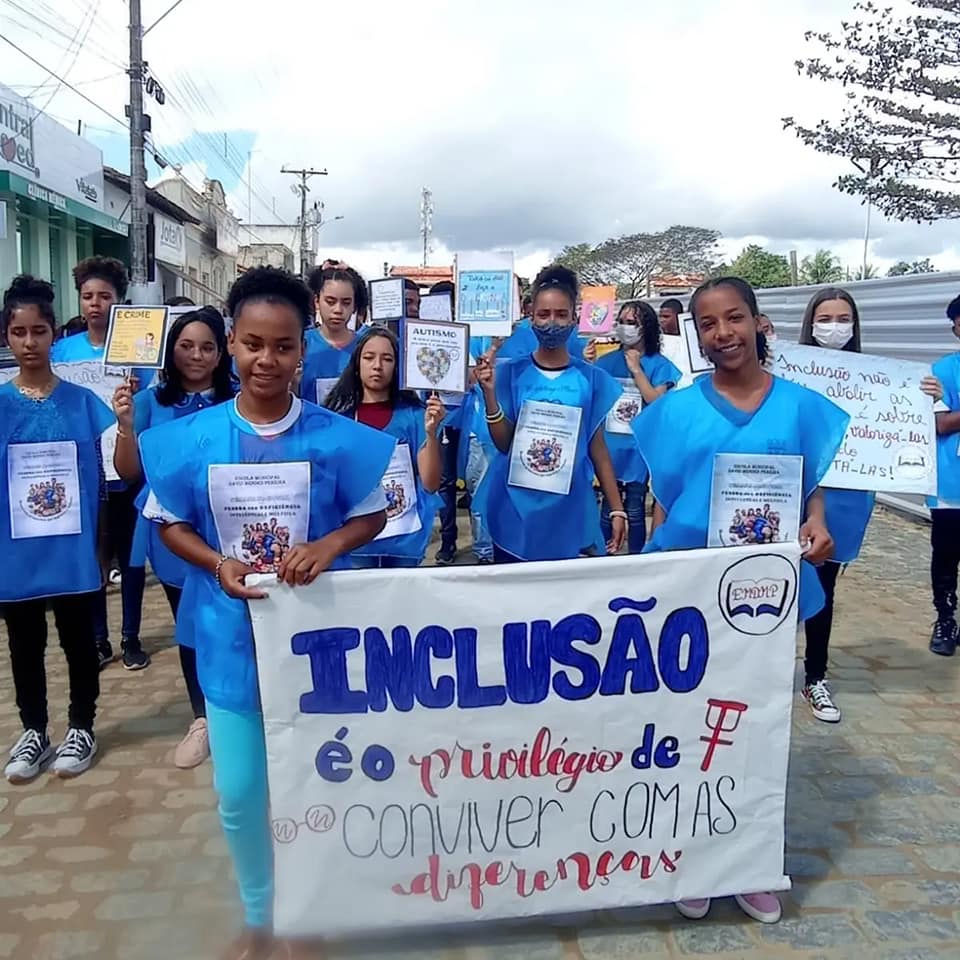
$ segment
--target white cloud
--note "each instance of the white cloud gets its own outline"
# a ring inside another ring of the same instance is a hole
[[[844,162],[812,153],[781,127],[784,114],[811,121],[839,110],[841,92],[797,76],[793,63],[808,51],[802,35],[809,29],[837,29],[853,0],[799,0],[789,5],[760,0],[685,0],[657,5],[629,0],[524,0],[413,0],[359,0],[338,8],[292,0],[237,0],[234,4],[185,3],[146,36],[144,52],[153,70],[170,88],[167,106],[149,106],[161,150],[199,131],[205,136],[191,150],[189,176],[201,179],[224,130],[254,130],[253,220],[295,220],[299,208],[280,165],[327,167],[330,176],[313,180],[311,198],[325,201],[327,216],[343,215],[321,233],[322,248],[351,257],[367,274],[378,275],[383,259],[419,263],[419,192],[425,183],[434,190],[435,263],[448,262],[457,247],[514,248],[521,272],[530,275],[563,245],[683,222],[718,228],[731,256],[752,236],[781,253],[830,247],[854,267],[862,260],[863,207],[830,187]],[[870,259],[879,265],[927,256],[943,267],[960,264],[951,224],[922,226],[888,223],[875,215]],[[82,79],[110,71],[98,56],[125,59],[124,4],[105,6],[70,78]],[[105,119],[69,92],[62,92],[50,110],[101,125]],[[14,26],[11,36],[53,67],[65,52]],[[89,87],[114,114],[122,117],[126,77]],[[11,52],[6,61],[6,82],[31,82],[39,73]],[[234,211],[246,219],[248,194],[242,182],[229,192]],[[169,5],[169,0],[144,0],[144,22],[153,22]],[[64,7],[63,22],[79,22],[80,7]],[[247,178],[247,157],[233,154],[231,162]]]

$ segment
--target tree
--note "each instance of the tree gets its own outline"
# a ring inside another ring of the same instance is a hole
[[[865,266],[861,265],[854,274],[853,279],[858,281],[863,280],[875,279],[879,276],[879,272],[875,265],[868,262]]]
[[[935,273],[935,269],[929,258],[925,258],[922,260],[916,260],[911,263],[904,261],[899,261],[888,270],[887,276],[892,277],[908,275]]]
[[[786,257],[768,252],[756,244],[746,246],[729,267],[729,273],[745,280],[754,288],[763,288],[789,286],[792,280],[789,262]]]
[[[819,284],[838,283],[843,277],[843,269],[839,259],[828,249],[818,249],[813,256],[805,256],[801,262],[800,279],[803,284]]]
[[[564,247],[556,261],[576,270],[582,282],[592,285],[616,285],[619,297],[632,298],[648,295],[652,278],[659,273],[695,273],[707,271],[716,254],[716,244],[720,237],[719,232],[705,228],[676,225],[658,233],[639,233],[609,239],[595,246],[584,243]]]
[[[795,62],[799,74],[841,86],[847,101],[841,120],[821,120],[813,127],[804,127],[792,117],[783,118],[784,128],[793,128],[800,140],[820,152],[844,157],[853,162],[859,172],[840,176],[834,185],[843,192],[862,197],[892,218],[921,222],[960,217],[960,193],[940,187],[960,183],[960,9],[954,0],[908,0],[915,11],[905,18],[869,0],[855,3],[858,19],[842,23],[842,36],[808,31],[805,38],[821,47],[821,56]]]

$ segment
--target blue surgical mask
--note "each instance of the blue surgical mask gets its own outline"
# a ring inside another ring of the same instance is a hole
[[[574,328],[573,324],[562,325],[553,323],[542,326],[533,323],[532,328],[541,346],[546,349],[555,349],[564,345],[569,338]]]

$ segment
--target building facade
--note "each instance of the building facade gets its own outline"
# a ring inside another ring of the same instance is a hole
[[[0,281],[5,287],[14,275],[26,272],[51,281],[57,294],[56,309],[61,322],[78,313],[78,301],[70,273],[77,261],[103,248],[125,248],[128,227],[105,208],[105,188],[101,150],[38,111],[34,105],[0,84]]]
[[[162,261],[162,270],[180,279],[181,287],[176,293],[190,298],[197,302],[223,307],[230,286],[237,277],[240,233],[239,222],[227,206],[222,184],[216,180],[206,180],[201,194],[180,178],[160,181],[152,189],[187,214],[192,222],[183,222],[184,264],[182,268]],[[171,229],[171,238],[177,232]]]

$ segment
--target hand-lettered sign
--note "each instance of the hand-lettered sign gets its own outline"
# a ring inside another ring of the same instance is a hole
[[[936,429],[932,398],[920,392],[920,381],[931,372],[926,364],[871,355],[782,343],[774,344],[774,374],[801,384],[825,396],[850,415],[851,420],[842,445],[822,482],[823,486],[847,489],[910,494],[935,494],[937,487]]]
[[[501,567],[332,572],[308,587],[291,588],[262,580],[268,598],[251,603],[265,728],[275,855],[275,927],[281,935],[334,933],[601,909],[788,887],[783,871],[784,812],[797,612],[799,544],[515,565],[506,578]]]

